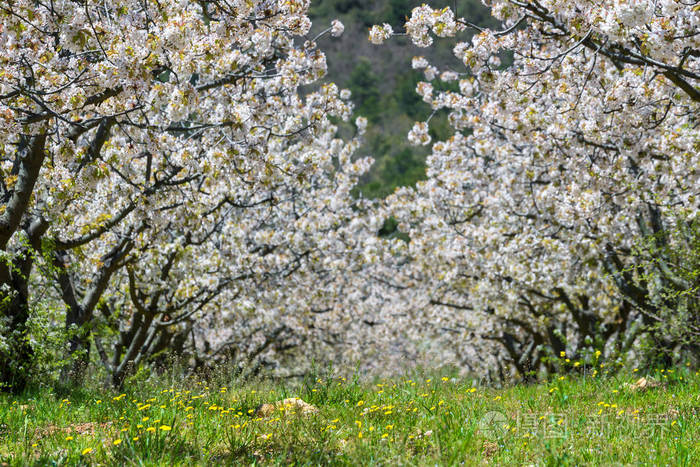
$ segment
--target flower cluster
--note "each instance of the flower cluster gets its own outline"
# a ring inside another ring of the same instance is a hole
[[[386,40],[390,38],[393,32],[392,28],[389,24],[385,23],[381,26],[376,25],[371,28],[369,34],[369,39],[372,43],[377,45],[381,44]]]

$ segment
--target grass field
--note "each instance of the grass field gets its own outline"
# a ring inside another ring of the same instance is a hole
[[[183,381],[175,386],[142,384],[118,394],[83,388],[63,397],[46,390],[33,390],[20,397],[0,396],[0,465],[128,464],[145,465],[277,464],[416,465],[531,464],[546,465],[603,464],[700,465],[700,373],[682,368],[644,374],[647,384],[634,384],[643,376],[638,372],[620,373],[614,376],[558,377],[547,383],[498,389],[480,387],[470,380],[457,380],[445,375],[402,378],[361,383],[337,377],[315,378],[294,385],[266,382],[240,384],[220,382]],[[289,399],[286,404],[274,402],[298,396],[313,408]]]

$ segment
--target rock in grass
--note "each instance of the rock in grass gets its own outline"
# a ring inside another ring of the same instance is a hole
[[[642,377],[634,383],[626,383],[625,386],[628,390],[632,392],[645,391],[649,389],[660,387],[665,384],[651,378]]]
[[[270,404],[263,404],[257,409],[256,414],[257,417],[268,417],[277,413],[281,415],[290,414],[296,414],[307,415],[318,412],[318,409],[314,406],[306,402],[299,398],[289,398]]]

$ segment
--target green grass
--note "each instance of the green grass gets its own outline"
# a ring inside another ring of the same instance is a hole
[[[651,376],[662,385],[638,392],[626,386],[640,378],[639,372],[595,377],[563,377],[537,385],[518,385],[501,389],[479,387],[469,380],[457,380],[447,376],[402,378],[361,383],[336,377],[318,378],[294,385],[265,382],[226,385],[192,381],[171,388],[146,383],[117,394],[90,389],[77,390],[64,397],[45,390],[32,390],[20,397],[0,396],[0,465],[115,464],[159,465],[264,464],[429,465],[518,464],[564,465],[605,464],[700,465],[700,373],[684,368],[666,371],[659,370]],[[282,409],[267,417],[256,416],[259,405],[297,396],[319,409],[311,416]]]

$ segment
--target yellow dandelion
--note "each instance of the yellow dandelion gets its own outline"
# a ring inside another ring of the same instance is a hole
[[[65,439],[66,441],[70,441],[74,439],[74,437],[72,436],[69,436],[65,437]]]
[[[159,427],[161,431],[169,431],[171,430],[171,426],[166,425],[162,425]]]
[[[155,432],[156,430],[156,428],[154,427],[149,427],[145,430],[148,432]]]
[[[88,454],[93,451],[93,448],[87,447],[89,448],[86,448],[81,451],[81,455],[85,455]]]
[[[115,446],[116,446],[122,443],[122,440],[120,439],[115,439],[112,444]]]

